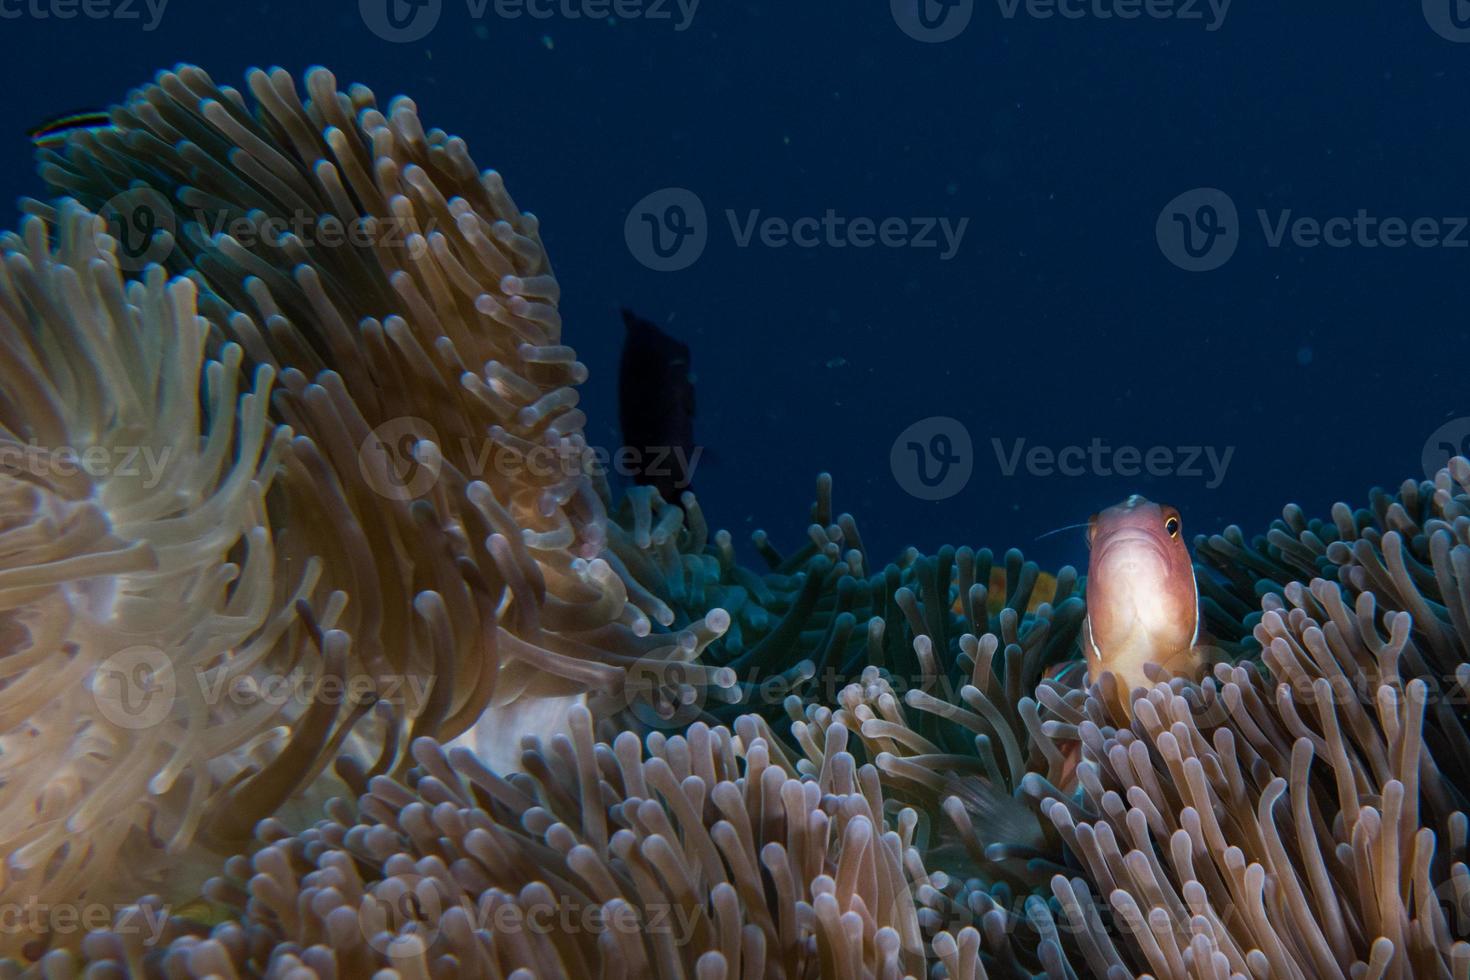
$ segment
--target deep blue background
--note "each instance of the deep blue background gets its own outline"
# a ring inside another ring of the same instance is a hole
[[[389,44],[368,32],[353,1],[260,4],[172,0],[157,31],[115,21],[0,19],[0,185],[7,197],[37,193],[25,129],[58,112],[105,105],[162,67],[194,60],[222,83],[238,84],[245,67],[325,65],[387,97],[411,94],[427,124],[464,136],[480,166],[500,168],[520,206],[538,213],[563,289],[567,339],[593,371],[584,393],[594,441],[616,444],[617,305],[630,304],[691,344],[698,380],[700,439],[719,456],[695,475],[710,520],[743,538],[757,526],[793,543],[802,535],[816,472],[835,473],[838,509],[851,510],[882,558],[909,544],[1019,545],[1045,562],[1086,561],[1080,536],[1032,539],[1137,490],[1180,507],[1190,533],[1237,523],[1257,531],[1290,500],[1322,514],[1335,499],[1361,503],[1369,486],[1420,477],[1423,442],[1443,420],[1470,413],[1463,387],[1470,249],[1267,249],[1254,216],[1257,207],[1309,215],[1470,215],[1470,47],[1436,36],[1416,4],[1236,3],[1219,32],[1181,21],[1007,20],[986,0],[961,38],[921,45],[898,30],[885,2],[706,0],[685,33],[666,22],[472,21],[462,0],[448,0],[437,30],[417,44]],[[725,208],[776,215],[963,216],[972,220],[958,257],[941,263],[933,251],[736,248],[721,216]],[[990,438],[1060,447],[1096,436],[1115,444],[1236,446],[1225,484],[1211,492],[1200,480],[1001,476]],[[716,220],[708,250],[693,268],[663,275],[643,268],[624,245],[623,220],[636,200],[665,185],[696,190]],[[1204,185],[1228,191],[1246,226],[1238,254],[1216,272],[1187,274],[1164,260],[1153,233],[1161,207],[1178,193]],[[976,442],[975,476],[959,496],[931,504],[905,494],[889,469],[889,447],[903,427],[932,414],[961,418]]]

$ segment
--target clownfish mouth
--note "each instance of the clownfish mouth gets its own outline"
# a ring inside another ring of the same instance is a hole
[[[1096,566],[1099,573],[1111,577],[1115,575],[1127,576],[1131,580],[1157,582],[1167,577],[1169,566],[1169,554],[1153,536],[1138,531],[1123,531],[1109,536],[1095,548],[1092,564]]]
[[[1104,671],[1114,672],[1125,690],[1151,685],[1146,665],[1153,664],[1175,674],[1191,674],[1198,662],[1195,646],[1199,619],[1197,586],[1178,511],[1136,495],[1095,515],[1089,524],[1090,561],[1086,591],[1087,613],[1085,644],[1090,681],[1095,683]]]

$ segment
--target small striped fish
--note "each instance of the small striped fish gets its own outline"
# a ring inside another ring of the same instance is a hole
[[[105,112],[88,111],[71,113],[51,120],[30,130],[28,136],[36,147],[46,149],[56,149],[63,145],[71,134],[78,131],[103,129],[112,126],[109,114]]]

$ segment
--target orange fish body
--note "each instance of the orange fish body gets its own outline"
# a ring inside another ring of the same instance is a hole
[[[1084,632],[1084,649],[1090,682],[1096,683],[1103,671],[1113,671],[1124,691],[1153,684],[1145,672],[1145,664],[1153,663],[1176,675],[1192,676],[1201,661],[1196,645],[1199,620],[1198,593],[1191,556],[1184,541],[1179,511],[1136,495],[1095,515],[1089,525],[1088,538],[1091,551],[1086,589],[1087,617]]]

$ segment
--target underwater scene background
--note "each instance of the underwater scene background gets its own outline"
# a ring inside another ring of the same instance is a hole
[[[1469,209],[1457,189],[1470,143],[1456,119],[1468,48],[1442,38],[1414,6],[1363,5],[1167,5],[1168,16],[1051,18],[985,1],[954,40],[922,44],[901,30],[887,4],[711,2],[687,17],[670,1],[667,19],[505,18],[449,0],[420,40],[392,44],[373,33],[354,3],[220,4],[171,0],[156,23],[140,1],[139,20],[5,18],[2,74],[12,96],[0,108],[12,152],[0,155],[0,177],[13,194],[38,192],[25,131],[60,113],[103,106],[159,69],[187,59],[228,80],[251,67],[324,65],[381,93],[404,93],[506,175],[520,202],[543,219],[578,354],[592,372],[583,393],[593,442],[615,447],[618,306],[630,306],[691,346],[699,396],[697,487],[708,511],[735,532],[800,524],[814,471],[828,469],[878,555],[959,540],[1023,548],[1051,564],[1084,560],[1079,538],[1032,539],[1136,491],[1181,507],[1190,532],[1262,525],[1291,500],[1316,513],[1340,496],[1423,474],[1422,448],[1444,422],[1470,414],[1450,372],[1465,342],[1463,247],[1401,247],[1272,245],[1261,223],[1356,216],[1436,220],[1443,240]],[[822,217],[828,209],[845,218],[969,219],[957,249],[902,247],[739,247],[729,219]],[[1110,446],[1234,449],[1219,481],[1201,456],[1197,476],[1111,476],[1111,457],[1073,477],[1004,469],[1015,448],[1087,446],[1095,436]],[[973,476],[961,491],[934,503],[906,493],[888,465],[891,446],[907,425],[936,415],[959,419],[973,442]],[[693,190],[708,212],[709,246],[688,268],[660,274],[631,255],[623,225],[635,203],[668,186]],[[1175,196],[1203,186],[1224,190],[1240,214],[1238,249],[1217,270],[1186,273],[1161,253],[1154,226]]]
[[[0,229],[0,977],[459,977],[1470,977],[1470,411],[1460,385],[1470,220],[1462,113],[1470,13],[1459,0],[1391,8],[1249,8],[1224,0],[894,0],[857,5],[660,0],[393,0],[223,5],[184,0],[0,0],[0,185],[16,202]]]

